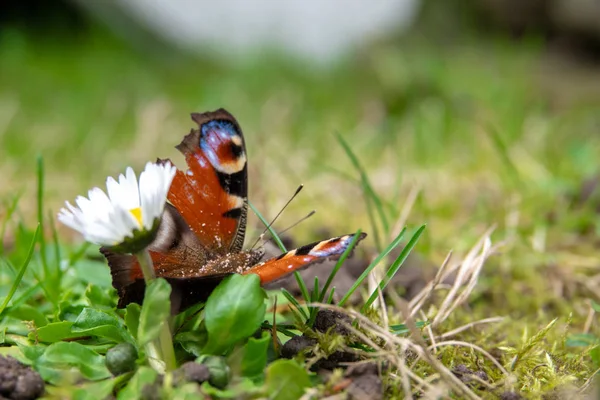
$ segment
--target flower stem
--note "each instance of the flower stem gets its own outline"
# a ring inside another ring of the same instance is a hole
[[[156,278],[153,266],[153,263],[148,250],[146,248],[135,254],[137,258],[141,268],[144,278],[146,285]]]
[[[162,323],[157,343],[157,349],[160,349],[162,360],[165,364],[166,371],[173,371],[176,367],[176,362],[170,328],[169,318]],[[146,286],[156,278],[154,271],[153,263],[148,250],[144,249],[134,254],[137,258],[145,280]]]

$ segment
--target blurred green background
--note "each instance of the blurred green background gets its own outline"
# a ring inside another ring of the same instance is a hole
[[[318,214],[294,231],[304,239],[323,229],[341,233],[370,228],[357,173],[334,135],[341,134],[356,154],[394,222],[405,212],[409,226],[428,223],[428,232],[419,249],[440,261],[448,250],[467,248],[487,227],[496,224],[503,239],[518,234],[524,246],[542,250],[574,244],[592,246],[598,220],[594,203],[599,151],[600,55],[596,33],[559,24],[538,1],[525,1],[529,6],[507,14],[495,1],[419,1],[408,24],[369,35],[323,61],[265,42],[236,54],[220,54],[218,44],[190,51],[114,6],[98,9],[73,2],[31,2],[3,4],[0,40],[0,193],[5,205],[20,194],[19,211],[24,220],[34,221],[36,156],[42,155],[46,170],[46,206],[55,211],[66,201],[94,186],[103,187],[106,176],[118,174],[131,164],[138,172],[149,159],[171,157],[181,169],[184,164],[174,148],[193,125],[188,114],[224,107],[236,116],[244,130],[250,161],[250,198],[268,218],[274,216],[301,182],[306,189],[279,221],[280,228],[291,224],[314,208]],[[208,19],[213,2],[201,2]],[[344,4],[338,2],[337,18],[344,19]],[[223,20],[223,30],[231,29],[235,21]]]

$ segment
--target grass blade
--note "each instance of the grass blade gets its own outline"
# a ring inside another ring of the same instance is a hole
[[[54,262],[56,266],[56,283],[60,282],[61,278],[61,270],[60,266],[61,262],[61,255],[59,241],[58,234],[54,218],[53,217],[53,213],[49,210],[49,219],[52,236],[53,247],[54,251]]]
[[[44,232],[44,214],[43,210],[44,206],[43,200],[44,188],[44,165],[42,156],[38,156],[37,159],[37,218],[38,224],[42,233]],[[44,273],[44,279],[51,279],[50,271],[49,270],[46,255],[46,245],[44,235],[42,234],[37,238],[39,239],[40,251],[39,251]]]
[[[360,228],[355,234],[353,238],[348,247],[342,254],[338,260],[335,266],[331,272],[321,292],[319,297],[318,302],[322,302],[325,297],[328,290],[333,280],[341,267],[345,261],[356,245],[360,236],[362,232]]]
[[[83,258],[87,251],[87,249],[92,245],[88,242],[84,242],[75,252],[71,253],[71,254],[68,261],[68,265],[71,266],[81,259]]]
[[[272,236],[273,239],[278,246],[281,250],[283,252],[287,252],[287,250],[285,246],[277,234],[272,227],[273,226],[269,226],[269,223],[264,217],[253,205],[250,201],[248,202],[249,206],[262,223],[264,224],[268,231]]]
[[[379,233],[379,228],[375,217],[372,209],[371,202],[372,202],[368,195],[364,190],[364,184],[363,187],[363,195],[368,218],[373,232],[373,236],[375,243],[376,248],[379,253],[382,249],[382,244]]]
[[[488,123],[488,128],[487,130],[495,148],[497,151],[506,169],[508,174],[518,188],[523,188],[524,185],[518,170],[511,157],[509,153],[509,149],[502,139],[501,135],[495,127]]]
[[[4,254],[4,239],[9,221],[16,209],[21,196],[23,192],[19,192],[14,198],[12,202],[7,208],[5,217],[3,221],[2,220],[2,225],[0,229],[0,255]]]
[[[312,293],[311,298],[311,303],[313,303],[318,302],[320,294],[319,293],[319,280],[317,276],[315,276],[315,279]],[[308,307],[309,311],[309,319],[307,325],[310,327],[312,327],[316,318],[317,312],[318,312],[318,308],[316,307],[310,306]]]
[[[281,289],[282,293],[291,304],[301,313],[304,318],[306,321],[309,317],[305,310],[304,309],[294,297],[290,292],[283,288]]]
[[[370,264],[355,282],[348,292],[343,297],[338,304],[338,306],[342,307],[358,287],[366,278],[371,271],[378,265],[380,261],[390,253],[394,248],[398,246],[402,239],[406,231],[406,228],[404,228],[393,241],[388,245],[386,249],[379,254]]]
[[[422,225],[415,233],[401,252],[400,254],[392,264],[383,278],[379,284],[379,288],[382,292],[390,281],[398,271],[416,244],[426,227],[426,225]],[[378,296],[378,290],[375,290],[364,305],[360,311],[363,312],[368,309]]]
[[[335,290],[335,287],[332,287],[331,291],[328,297],[326,304],[333,304],[333,298]]]
[[[18,274],[13,282],[11,287],[6,297],[3,302],[0,306],[0,316],[2,314],[15,293],[34,254],[35,246],[38,241],[38,237],[40,233],[41,229],[41,225],[38,223],[37,227],[25,260],[19,270]]]
[[[363,183],[363,188],[369,195],[373,200],[375,204],[376,210],[377,210],[385,233],[389,231],[389,223],[385,214],[382,203],[380,199],[376,194],[371,185],[367,175],[365,171],[360,163],[358,159],[348,144],[340,134],[336,134],[336,136],[341,145],[348,156],[351,162],[360,174],[361,180]]]

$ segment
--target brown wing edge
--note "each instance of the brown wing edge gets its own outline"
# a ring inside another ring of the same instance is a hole
[[[99,251],[107,260],[110,270],[112,278],[112,286],[116,289],[119,296],[119,302],[118,307],[121,308],[127,304],[121,305],[124,298],[128,297],[128,287],[134,282],[131,276],[131,272],[134,267],[134,263],[137,263],[134,256],[125,254],[117,254],[102,246]]]

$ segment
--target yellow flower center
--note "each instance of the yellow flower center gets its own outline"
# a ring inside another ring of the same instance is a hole
[[[130,212],[135,218],[140,226],[142,226],[142,212],[141,207],[139,207],[129,210]]]

